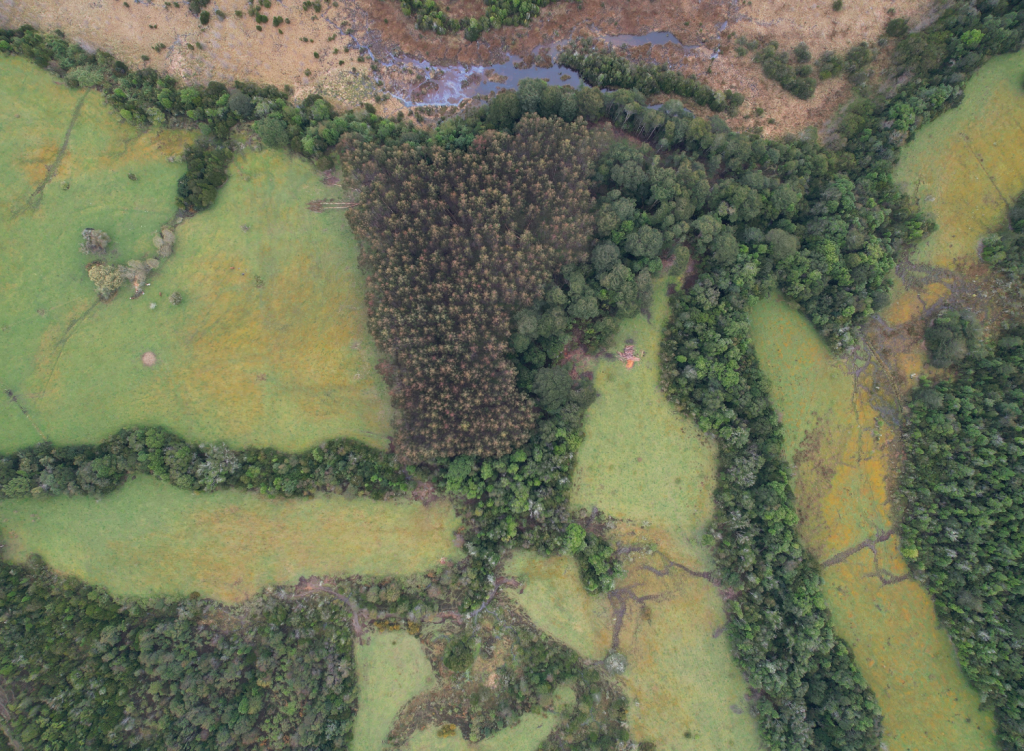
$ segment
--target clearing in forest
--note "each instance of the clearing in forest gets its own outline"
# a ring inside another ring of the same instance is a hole
[[[296,584],[300,576],[408,575],[436,568],[442,558],[457,560],[461,554],[454,544],[454,532],[459,522],[450,504],[439,501],[428,505],[397,499],[381,501],[324,494],[312,498],[273,499],[235,489],[196,494],[150,477],[141,477],[102,498],[64,496],[0,501],[0,529],[5,541],[4,558],[19,563],[36,553],[57,571],[108,588],[113,596],[184,596],[193,591],[227,603],[239,603],[270,585]]]
[[[976,262],[978,255],[978,239],[1006,223],[1006,208],[1024,188],[1024,88],[1021,84],[1024,56],[1022,51],[992,59],[976,72],[967,84],[963,102],[921,129],[901,155],[895,177],[904,190],[919,201],[922,209],[932,214],[938,225],[938,229],[916,247],[912,256],[912,262],[950,269],[959,264]]]
[[[636,549],[625,563],[628,574],[607,597],[563,594],[579,588],[576,566],[561,558],[547,564],[528,556],[515,559],[508,570],[526,584],[524,595],[515,597],[540,627],[589,657],[603,657],[610,648],[625,655],[629,664],[622,681],[630,699],[640,703],[630,708],[630,723],[638,736],[652,740],[662,749],[759,749],[757,725],[746,703],[747,687],[730,654],[722,599],[710,573],[710,555],[700,541],[712,513],[716,466],[714,448],[690,420],[673,409],[657,386],[659,341],[668,311],[666,281],[656,283],[650,321],[640,316],[623,323],[616,340],[608,345],[609,356],[576,364],[578,372],[592,369],[599,397],[586,413],[584,439],[574,477],[573,503],[586,508],[597,507],[618,520],[612,533],[618,543]],[[644,356],[629,369],[615,354],[631,343]],[[653,555],[646,552],[653,543],[658,549]]]
[[[884,718],[884,740],[890,751],[988,749],[996,748],[992,713],[978,711],[979,695],[968,686],[946,632],[941,629],[927,591],[911,578],[901,556],[888,489],[893,480],[888,454],[893,436],[844,360],[835,358],[807,319],[778,296],[755,303],[751,316],[753,340],[763,369],[770,381],[772,401],[783,423],[786,455],[792,464],[801,539],[823,568],[824,592],[838,634],[852,645],[856,662],[878,699]]]
[[[966,86],[963,103],[925,126],[903,152],[895,173],[896,181],[935,219],[939,227],[915,248],[908,262],[898,266],[892,304],[880,312],[881,320],[867,332],[876,355],[884,360],[890,372],[891,386],[901,390],[913,385],[919,375],[939,375],[927,365],[923,336],[924,326],[946,305],[968,308],[984,323],[999,319],[1021,305],[1019,294],[980,261],[980,238],[1005,226],[1007,206],[1024,190],[1024,89],[1020,86],[1024,52],[996,57],[977,71]]]
[[[386,741],[390,728],[404,705],[412,698],[435,687],[437,683],[431,666],[418,639],[405,631],[381,631],[370,634],[366,642],[357,644],[355,654],[359,679],[359,711],[356,717],[351,751],[380,751]]]
[[[283,450],[301,450],[327,438],[346,436],[385,448],[391,415],[385,387],[375,370],[375,348],[366,328],[363,279],[357,265],[357,246],[343,211],[310,212],[309,201],[341,197],[343,188],[325,185],[306,161],[278,152],[244,153],[235,159],[214,207],[177,225],[174,252],[151,274],[144,295],[132,301],[127,284],[108,302],[100,302],[83,268],[91,259],[78,251],[84,226],[108,232],[117,255],[108,256],[112,264],[154,256],[153,235],[174,218],[176,182],[184,167],[167,159],[180,154],[191,135],[157,128],[144,133],[122,123],[96,92],[68,91],[51,75],[18,58],[0,60],[0,94],[7,104],[0,114],[0,170],[11,177],[0,189],[0,205],[15,207],[0,214],[0,232],[5,239],[6,274],[0,280],[0,386],[6,393],[0,413],[0,452],[46,440],[61,443],[97,442],[125,425],[158,423],[192,440],[224,440],[233,446],[271,445]],[[184,298],[179,306],[169,302],[175,292]],[[145,365],[144,354],[153,353],[155,364]]]

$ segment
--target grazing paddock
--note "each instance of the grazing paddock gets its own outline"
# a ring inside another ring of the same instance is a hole
[[[106,587],[114,596],[184,596],[193,591],[227,603],[239,603],[270,585],[296,584],[300,576],[405,575],[436,568],[441,558],[458,559],[460,554],[453,541],[458,521],[450,504],[438,501],[427,506],[408,500],[379,501],[324,494],[302,499],[273,499],[233,489],[210,493],[194,493],[144,475],[102,498],[58,496],[0,501],[0,529],[5,539],[4,559],[20,562],[36,553],[57,571]]]
[[[45,440],[61,443],[95,442],[130,424],[161,424],[193,440],[223,440],[233,446],[270,445],[283,450],[302,450],[330,437],[350,436],[386,448],[391,416],[385,387],[377,373],[375,348],[366,328],[363,279],[356,263],[358,249],[343,211],[310,212],[309,201],[340,199],[345,189],[323,184],[308,162],[279,152],[245,153],[236,158],[214,207],[177,225],[175,251],[151,275],[143,296],[131,301],[127,285],[108,302],[100,302],[83,268],[90,258],[78,252],[82,227],[106,230],[113,243],[112,264],[156,255],[151,238],[174,217],[176,182],[184,167],[167,159],[179,155],[192,134],[154,129],[145,133],[122,123],[95,92],[70,91],[27,61],[0,58],[0,92],[7,104],[0,114],[0,170],[11,177],[0,189],[0,203],[15,209],[0,211],[0,235],[5,238],[5,273],[0,278],[0,388],[10,392],[0,413],[0,452]],[[169,302],[175,292],[184,298],[179,306]]]

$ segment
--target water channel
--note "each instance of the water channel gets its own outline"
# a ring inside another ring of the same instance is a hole
[[[527,58],[511,55],[507,62],[491,66],[471,66],[467,65],[439,66],[408,56],[392,56],[388,59],[377,59],[370,50],[361,45],[350,35],[353,44],[361,53],[390,68],[417,69],[419,73],[417,82],[398,91],[389,91],[392,97],[409,107],[457,105],[476,96],[486,96],[504,89],[516,89],[521,81],[529,79],[541,79],[552,85],[567,85],[577,89],[582,82],[578,73],[556,62],[560,51],[568,42],[562,41],[535,48]],[[683,44],[670,32],[659,31],[640,35],[612,35],[594,34],[598,39],[615,47],[653,45],[675,45],[682,48],[686,54],[693,54],[697,47]]]

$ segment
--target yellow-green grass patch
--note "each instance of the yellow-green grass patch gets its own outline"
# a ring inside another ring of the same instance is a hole
[[[505,590],[510,597],[528,612],[538,628],[552,635],[588,659],[603,659],[607,654],[611,641],[612,612],[607,599],[588,594],[580,579],[575,559],[569,556],[544,556],[529,551],[519,550],[514,553],[504,572],[525,585],[522,593],[515,589]]]
[[[359,707],[355,723],[351,751],[381,751],[392,724],[405,704],[414,697],[435,687],[436,681],[430,664],[418,639],[403,631],[372,633],[365,644],[357,644],[355,653],[359,682]]]
[[[913,261],[949,268],[962,261],[970,262],[977,259],[977,239],[1005,224],[1007,206],[1024,188],[1024,89],[1021,85],[1021,72],[1024,68],[1024,51],[996,57],[976,72],[965,87],[965,97],[960,106],[944,114],[921,129],[901,155],[895,176],[906,191],[920,201],[922,209],[933,214],[939,228],[915,249]]]
[[[753,340],[762,366],[771,383],[771,397],[783,424],[786,454],[792,460],[801,539],[818,561],[824,564],[824,594],[833,614],[836,632],[852,645],[857,663],[877,696],[884,716],[884,740],[890,751],[995,749],[994,726],[992,713],[979,711],[979,695],[968,686],[947,634],[940,627],[930,598],[918,582],[905,577],[908,571],[899,553],[887,493],[886,443],[892,438],[844,362],[835,358],[807,320],[790,304],[775,297],[754,304],[751,316]],[[880,541],[851,554],[852,549],[872,538]]]
[[[708,572],[711,558],[700,542],[713,509],[716,459],[714,444],[701,436],[693,422],[673,409],[658,388],[658,345],[668,312],[666,283],[657,283],[650,320],[640,317],[624,323],[611,349],[620,351],[629,339],[642,359],[629,369],[618,359],[601,358],[577,365],[578,370],[592,369],[599,397],[587,412],[584,438],[574,479],[572,502],[586,508],[597,507],[619,520],[613,533],[617,541],[631,547],[656,546],[658,554],[639,554],[627,563],[627,575],[610,597],[583,604],[576,568],[568,559],[541,562],[526,556],[515,559],[510,570],[524,577],[525,593],[518,599],[541,628],[590,657],[601,657],[613,645],[615,614],[621,615],[617,646],[630,663],[621,681],[631,699],[630,724],[635,738],[654,741],[659,748],[726,749],[758,749],[757,724],[747,710],[747,688],[730,655],[728,642],[722,633],[725,618],[719,593],[713,584],[669,563],[677,563],[695,572]],[[634,597],[654,596],[640,604]]]
[[[458,559],[453,534],[458,522],[451,505],[439,501],[428,506],[404,500],[377,501],[326,494],[302,499],[272,499],[235,489],[209,493],[193,493],[149,477],[141,477],[102,498],[57,496],[0,501],[0,528],[5,538],[5,559],[20,562],[37,553],[56,570],[108,588],[115,596],[183,596],[193,591],[229,603],[240,602],[272,584],[295,584],[300,576],[407,575],[435,568],[442,558]]]
[[[224,440],[233,445],[268,445],[298,451],[330,437],[349,436],[385,448],[391,416],[386,390],[375,369],[375,350],[366,328],[363,279],[357,265],[357,245],[342,210],[309,211],[309,201],[340,196],[342,188],[324,185],[307,161],[278,152],[238,155],[214,207],[180,224],[174,255],[163,261],[138,300],[126,286],[108,303],[99,303],[83,268],[90,259],[77,252],[83,227],[108,231],[118,252],[111,263],[155,255],[151,237],[174,216],[176,182],[184,167],[166,159],[181,152],[190,134],[165,130],[140,131],[121,122],[95,92],[70,91],[24,60],[0,59],[0,92],[6,103],[0,115],[0,170],[9,175],[0,225],[5,242],[5,273],[0,279],[0,385],[17,395],[17,408],[0,410],[0,452],[45,439],[60,443],[97,442],[126,424],[161,424],[195,440]],[[58,171],[34,200],[28,200],[62,146],[65,133],[80,100],[82,105]],[[173,307],[168,298],[177,291],[185,301]],[[151,351],[157,363],[148,368],[141,359]]]
[[[403,751],[536,751],[555,727],[559,718],[557,714],[552,713],[534,714],[525,714],[516,725],[504,729],[477,743],[470,743],[464,740],[459,732],[443,737],[437,733],[439,728],[432,726],[416,732],[403,747]]]

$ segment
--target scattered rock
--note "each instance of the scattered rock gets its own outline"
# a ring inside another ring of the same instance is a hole
[[[620,653],[616,652],[612,652],[605,658],[604,662],[605,668],[612,674],[620,675],[625,672],[627,665],[626,657]]]
[[[151,367],[156,364],[157,359],[154,353],[150,351],[143,354],[141,359],[143,364],[148,367]]]

